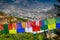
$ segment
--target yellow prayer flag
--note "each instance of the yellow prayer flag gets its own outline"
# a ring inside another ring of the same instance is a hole
[[[9,33],[12,34],[16,34],[18,32],[15,30],[9,30]]]
[[[22,28],[25,28],[26,26],[26,22],[22,22]]]
[[[48,30],[51,30],[56,29],[56,24],[55,23],[53,24],[48,24]]]

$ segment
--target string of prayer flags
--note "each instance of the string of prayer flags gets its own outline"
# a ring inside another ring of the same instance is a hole
[[[50,19],[45,19],[38,21],[39,20],[25,22],[14,23],[8,24],[0,24],[0,32],[3,34],[8,34],[6,33],[13,34],[26,32],[34,33],[38,33],[43,32],[49,30],[53,30],[57,28],[58,29],[60,29],[60,19],[58,18],[54,19],[56,18],[48,18]]]

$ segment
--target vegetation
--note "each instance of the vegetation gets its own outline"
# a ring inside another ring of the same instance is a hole
[[[43,36],[39,34],[35,34],[35,35],[31,33],[20,33],[16,34],[12,34],[14,35],[10,34],[4,34],[0,35],[0,40],[43,40],[45,38]]]

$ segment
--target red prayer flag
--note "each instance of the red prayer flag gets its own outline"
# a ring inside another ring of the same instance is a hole
[[[18,28],[17,27],[17,23],[12,23],[13,30],[14,29]]]
[[[38,23],[40,23],[39,21],[36,25],[36,21],[32,21],[31,24],[33,31],[37,31],[35,32],[40,31],[40,24]]]
[[[0,24],[0,30],[4,30],[4,28],[3,24]]]
[[[8,29],[11,30],[12,30],[12,24],[8,24]]]

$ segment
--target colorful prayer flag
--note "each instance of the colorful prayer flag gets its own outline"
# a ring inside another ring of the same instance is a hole
[[[12,34],[16,34],[17,32],[17,31],[13,29],[8,31],[10,32],[8,33]]]
[[[48,29],[51,30],[56,29],[56,24],[48,24]]]
[[[17,23],[12,23],[12,27],[13,29],[17,29]]]
[[[60,23],[56,23],[56,28],[60,29]]]
[[[48,29],[47,20],[42,20],[42,23],[41,30],[47,30]]]
[[[8,24],[8,29],[11,30],[12,30],[13,26],[12,28],[12,24]]]
[[[17,23],[17,31],[18,33],[22,33],[26,31],[24,30],[26,29],[22,28],[22,23]]]
[[[35,32],[40,31],[40,26],[38,25],[36,25],[36,21],[32,21],[31,24],[33,31],[37,31]]]
[[[2,30],[2,33],[5,34],[9,33],[8,28],[8,24],[4,24],[4,30]]]
[[[57,17],[56,20],[56,28],[59,29],[60,29],[60,17]]]
[[[57,17],[56,19],[56,23],[60,23],[60,17]]]
[[[17,33],[16,29],[17,25],[16,23],[13,23],[8,25],[9,33],[12,34],[16,34]]]
[[[26,25],[25,32],[31,32],[32,33],[33,32],[32,29],[31,25],[30,24],[29,26],[27,22]]]
[[[0,24],[0,30],[4,30],[4,28],[3,24]]]
[[[55,18],[52,18],[47,20],[48,22],[48,30],[51,30],[56,29],[56,22]]]
[[[54,18],[49,18],[51,19],[47,19],[48,23],[48,24],[52,24],[56,23],[56,19]]]
[[[25,28],[26,26],[26,22],[22,22],[22,28]]]
[[[29,20],[26,24],[28,25],[25,26],[30,27],[31,27],[31,22]]]

